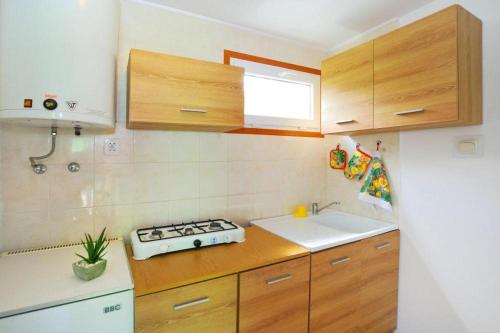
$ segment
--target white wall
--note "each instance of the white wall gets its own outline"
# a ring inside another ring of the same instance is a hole
[[[240,189],[255,183],[255,179],[246,177],[245,183],[226,185],[233,188],[222,197],[200,198],[198,187],[193,198],[162,201],[167,194],[155,189],[156,174],[148,172],[155,169],[161,176],[175,161],[168,160],[170,146],[186,153],[175,159],[195,154],[197,161],[188,161],[200,166],[200,143],[208,140],[227,165],[263,164],[273,149],[286,149],[279,160],[289,179],[300,179],[306,174],[312,177],[323,169],[324,153],[300,155],[319,145],[309,140],[261,137],[214,135],[191,133],[182,138],[168,132],[127,131],[123,129],[125,114],[125,76],[128,51],[131,46],[222,62],[223,48],[265,56],[317,68],[325,55],[321,52],[304,48],[290,43],[211,22],[125,1],[123,5],[118,78],[118,129],[115,135],[121,138],[124,145],[124,155],[117,159],[101,156],[103,136],[61,137],[60,153],[49,162],[49,173],[45,176],[34,176],[27,162],[26,156],[46,151],[48,132],[31,129],[7,128],[1,131],[1,160],[2,224],[9,248],[45,244],[56,241],[78,239],[83,230],[93,230],[94,225],[112,225],[117,232],[125,232],[135,225],[161,220],[163,214],[180,216],[183,206],[201,216],[206,213],[201,207],[225,209],[239,219],[244,220],[261,212],[273,213],[274,204],[267,207],[259,206],[258,198],[274,199],[279,192],[255,193],[240,193]],[[401,185],[397,199],[399,203],[399,222],[402,233],[399,312],[399,333],[487,333],[500,331],[500,259],[500,178],[498,174],[500,163],[500,69],[497,63],[500,52],[500,21],[497,2],[485,0],[468,0],[459,2],[484,21],[484,126],[401,132],[399,157]],[[460,159],[453,156],[455,137],[480,134],[484,148],[484,156],[473,159]],[[135,185],[126,181],[132,177],[150,185],[144,192],[149,201],[120,195]],[[449,5],[449,1],[439,0],[400,20],[403,24]],[[83,163],[82,173],[74,177],[63,172],[66,163],[74,159]],[[279,209],[289,209],[290,203],[313,198],[309,196],[290,198]],[[252,152],[249,158],[237,153],[248,149]],[[373,138],[357,138],[371,145]],[[265,185],[267,172],[258,182]],[[300,182],[292,186],[300,193]],[[329,139],[328,144],[333,146],[335,139]],[[157,161],[158,156],[167,160]],[[335,188],[335,181],[328,188]]]
[[[325,55],[322,51],[306,48],[288,41],[185,15],[142,3],[128,0],[122,2],[118,63],[117,126],[113,133],[101,135],[84,131],[81,137],[75,137],[70,130],[60,129],[57,141],[56,153],[46,161],[49,170],[43,175],[35,175],[29,165],[28,156],[37,156],[49,150],[49,129],[2,125],[0,132],[0,207],[4,207],[0,215],[0,250],[46,245],[80,240],[84,232],[97,233],[104,227],[108,228],[109,235],[128,235],[131,229],[143,225],[159,224],[221,216],[225,216],[243,225],[250,219],[274,216],[290,212],[296,204],[323,200],[326,163],[321,139],[191,132],[125,130],[126,106],[126,70],[130,48],[140,48],[223,63],[224,48],[318,68]],[[121,151],[120,156],[107,156],[102,153],[106,136],[120,139]],[[73,175],[66,170],[66,164],[73,161],[81,163],[81,171]]]
[[[126,93],[126,70],[130,48],[138,48],[222,63],[224,49],[232,50],[311,67],[319,68],[321,62],[326,56],[325,52],[311,49],[283,39],[271,38],[265,35],[260,34],[192,16],[188,16],[167,10],[160,6],[145,4],[136,0],[123,0],[122,5],[118,70],[118,107],[120,120],[124,119],[125,113],[120,111],[125,109]]]
[[[2,195],[3,191],[2,190],[2,185],[0,180],[0,249],[2,249],[2,243],[4,238],[3,235],[3,225],[2,221],[3,211],[3,204]],[[2,169],[3,169],[1,161],[2,161],[2,153],[0,148],[0,179],[2,179]],[[0,138],[2,135],[2,129],[0,125]],[[1,146],[1,141],[0,144]]]
[[[500,51],[500,20],[498,2],[486,0],[469,0],[458,2],[483,21],[484,107],[484,125],[480,126],[404,132],[400,136],[400,154],[402,191],[400,196],[401,260],[399,308],[399,333],[460,333],[464,332],[485,333],[500,332],[500,164],[500,68],[498,64]],[[455,137],[480,135],[485,155],[475,158],[458,158],[453,155]],[[437,1],[401,19],[403,24],[448,6],[452,1]]]

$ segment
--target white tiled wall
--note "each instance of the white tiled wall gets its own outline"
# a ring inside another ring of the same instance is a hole
[[[3,233],[4,235],[3,220],[2,216],[3,214],[3,204],[2,195],[3,197],[2,190],[2,183],[0,180],[0,248],[2,248],[2,241],[4,238]],[[3,177],[3,167],[1,162],[2,160],[2,154],[0,149],[0,179],[4,178]],[[0,137],[2,133],[2,128],[0,126]],[[0,144],[1,146],[1,142],[0,140]]]
[[[116,133],[100,135],[84,134],[77,138],[68,130],[61,130],[57,140],[57,154],[47,160],[48,170],[45,175],[35,175],[29,165],[28,156],[44,154],[49,148],[49,129],[28,128],[5,124],[0,132],[1,176],[3,240],[2,245],[6,249],[78,240],[84,232],[97,232],[106,226],[111,235],[125,235],[136,226],[222,216],[226,216],[244,225],[250,219],[279,215],[289,212],[296,205],[322,199],[326,188],[324,183],[326,167],[323,151],[323,140],[317,139],[193,132],[150,131],[130,131],[119,124]],[[117,156],[103,155],[104,138],[119,138],[121,153]],[[77,173],[67,172],[66,165],[73,161],[81,163],[81,170]]]
[[[376,144],[378,140],[382,141],[381,148],[382,159],[387,170],[393,202],[393,211],[391,212],[373,206],[360,201],[357,198],[364,181],[346,179],[342,170],[335,170],[328,167],[326,172],[327,176],[326,181],[327,188],[326,197],[326,202],[340,202],[340,204],[332,207],[334,208],[349,213],[371,217],[397,223],[399,214],[398,194],[400,190],[399,137],[399,132],[394,133],[385,133],[357,136],[350,137],[329,135],[325,137],[325,154],[328,155],[330,150],[335,148],[338,143],[341,143],[341,148],[347,151],[349,159],[355,150],[356,144],[360,142],[362,151],[373,154],[376,150]]]
[[[318,68],[321,60],[327,57],[325,52],[306,48],[287,41],[184,15],[130,0],[123,0],[122,4],[117,81],[117,127],[109,134],[93,134],[85,131],[81,137],[75,137],[70,130],[59,130],[56,153],[46,161],[48,173],[36,176],[29,167],[28,157],[46,153],[49,149],[49,129],[0,125],[0,250],[44,245],[79,240],[84,232],[97,232],[107,226],[111,235],[127,235],[133,227],[219,216],[226,216],[244,225],[248,220],[290,213],[298,203],[309,205],[313,201],[325,202],[326,192],[329,200],[341,200],[340,210],[393,220],[395,216],[376,213],[356,201],[357,193],[361,185],[342,178],[340,173],[327,170],[327,152],[336,142],[336,138],[317,139],[269,136],[157,131],[133,131],[125,129],[126,109],[126,67],[130,48],[140,48],[212,61],[222,62],[224,48]],[[388,134],[382,139],[389,150],[384,156],[393,180],[398,177],[398,135]],[[116,157],[103,155],[104,139],[108,137],[119,139],[121,151]],[[73,175],[66,170],[67,164],[74,161],[81,164],[81,171]],[[358,139],[372,147],[377,137],[366,136]],[[398,184],[397,180],[393,186],[397,196]]]
[[[93,135],[86,132],[77,139],[70,130],[60,130],[56,154],[47,160],[48,172],[40,176],[32,173],[27,157],[47,153],[49,146],[48,129],[5,126],[0,137],[0,192],[3,211],[0,216],[0,249],[27,247],[80,239],[84,231],[97,231],[106,226],[112,234],[126,234],[135,226],[221,216],[225,215],[241,224],[253,218],[271,216],[289,212],[295,205],[321,199],[324,191],[325,164],[320,162],[323,158],[322,140],[297,138],[158,131],[131,131],[124,128],[126,116],[126,77],[129,48],[139,48],[222,63],[224,48],[318,68],[325,55],[323,51],[305,48],[285,40],[273,38],[230,26],[174,12],[139,1],[122,0],[121,20],[117,66],[117,128],[109,135]],[[103,154],[104,139],[108,136],[120,139],[121,153],[117,156],[107,156]],[[70,174],[65,166],[74,160],[83,166],[78,174]]]

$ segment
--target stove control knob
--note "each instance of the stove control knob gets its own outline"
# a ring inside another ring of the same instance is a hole
[[[170,246],[166,245],[161,245],[159,249],[162,253],[168,252],[168,247]]]
[[[194,239],[193,245],[197,248],[199,248],[200,247],[202,242],[200,241],[202,240],[197,239],[195,241]]]

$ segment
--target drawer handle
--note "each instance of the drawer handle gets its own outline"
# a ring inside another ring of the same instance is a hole
[[[331,264],[333,266],[337,265],[350,261],[351,259],[350,257],[344,256],[346,257],[342,257],[332,261]]]
[[[193,109],[187,108],[183,108],[179,110],[182,112],[186,112],[197,113],[207,113],[208,111],[204,109]]]
[[[193,306],[206,303],[210,301],[209,297],[204,297],[197,299],[187,302],[174,305],[173,304],[173,309],[175,310],[179,310]]]
[[[288,280],[292,278],[292,274],[285,274],[283,275],[282,275],[268,279],[266,282],[269,285],[271,285]]]
[[[391,243],[390,242],[387,242],[383,243],[375,247],[375,248],[379,250],[385,248],[390,247],[391,245]]]
[[[400,116],[404,116],[405,115],[417,113],[423,112],[426,110],[423,108],[418,108],[416,109],[408,110],[394,113],[394,115]]]
[[[345,120],[337,121],[336,124],[339,125],[352,123],[356,122],[355,120],[351,119],[349,120]]]

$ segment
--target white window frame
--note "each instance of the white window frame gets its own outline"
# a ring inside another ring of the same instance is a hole
[[[313,120],[274,117],[251,115],[244,114],[244,124],[245,128],[273,129],[291,131],[320,132],[320,112],[320,75],[298,70],[282,67],[278,65],[272,65],[250,60],[231,57],[230,64],[236,66],[245,68],[245,74],[270,78],[285,81],[301,83],[305,83],[311,85],[313,90],[312,95],[312,112]]]

